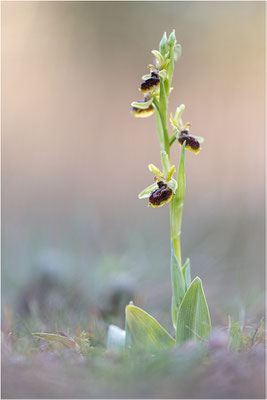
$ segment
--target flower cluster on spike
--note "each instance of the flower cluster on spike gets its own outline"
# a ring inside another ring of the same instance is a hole
[[[170,122],[173,130],[173,134],[171,138],[169,137],[167,123],[167,118],[165,118],[167,111],[168,98],[172,90],[171,84],[174,68],[174,64],[179,58],[181,54],[181,46],[176,42],[175,30],[168,37],[165,32],[159,44],[159,50],[151,50],[154,57],[154,63],[148,65],[149,70],[149,74],[142,76],[143,80],[139,88],[140,92],[144,95],[143,100],[131,103],[132,108],[132,112],[135,117],[142,118],[148,117],[155,112],[157,117],[157,125],[161,131],[159,135],[162,152],[163,173],[156,168],[153,164],[149,164],[149,169],[155,173],[155,182],[139,194],[139,198],[149,198],[149,206],[158,207],[170,202],[175,194],[177,183],[172,177],[174,170],[170,168],[169,149],[174,142],[178,142],[182,146],[187,149],[196,154],[200,151],[200,145],[204,139],[189,134],[190,123],[183,123],[181,116],[186,106],[182,104],[178,107],[174,115],[170,114]]]
[[[148,117],[154,113],[153,98],[159,99],[160,93],[160,79],[168,79],[168,66],[171,61],[172,56],[177,60],[181,53],[181,46],[176,43],[175,33],[173,31],[168,38],[165,32],[159,46],[159,50],[152,50],[152,53],[155,59],[153,64],[149,64],[148,66],[150,73],[142,77],[143,80],[140,86],[139,90],[144,96],[143,100],[139,102],[132,102],[132,112],[135,117],[142,118]]]

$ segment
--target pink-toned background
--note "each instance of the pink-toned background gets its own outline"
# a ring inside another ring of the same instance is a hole
[[[149,310],[168,309],[170,293],[169,270],[169,219],[167,206],[161,209],[147,209],[145,201],[138,201],[137,194],[153,179],[146,165],[151,162],[159,166],[160,158],[154,117],[139,121],[131,116],[130,102],[140,99],[138,88],[147,65],[153,60],[150,50],[156,49],[163,32],[175,28],[178,41],[182,46],[182,57],[176,65],[169,110],[173,111],[183,102],[186,106],[183,119],[192,123],[192,132],[205,138],[203,149],[198,156],[186,153],[187,187],[183,229],[183,257],[191,256],[193,274],[202,276],[214,321],[219,320],[220,310],[237,315],[253,297],[252,311],[261,314],[263,305],[264,246],[264,2],[131,2],[127,3],[45,2],[2,2],[2,160],[3,271],[4,303],[15,304],[17,294],[45,264],[63,276],[80,281],[85,290],[97,296],[103,288],[122,276],[136,281],[143,302]],[[177,165],[180,148],[174,144],[172,153],[173,161]]]

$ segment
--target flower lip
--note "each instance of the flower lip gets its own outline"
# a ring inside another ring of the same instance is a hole
[[[147,205],[154,207],[159,207],[170,201],[173,195],[173,193],[172,189],[168,187],[167,183],[166,183],[161,180],[157,182],[158,188],[151,192],[150,196],[149,197],[149,204]]]
[[[147,79],[142,82],[141,85],[140,89],[142,93],[148,93],[150,92],[159,85],[160,81],[160,79],[157,71],[151,71],[151,75],[150,78]]]
[[[179,135],[178,141],[180,145],[184,145],[183,144],[185,140],[186,144],[185,147],[193,152],[197,154],[200,150],[200,144],[198,140],[193,136],[189,135],[188,131],[182,131],[180,137]]]
[[[135,107],[132,107],[132,110],[133,116],[137,117],[142,118],[148,117],[153,114],[155,110],[153,105],[151,104],[148,108],[144,109],[139,108]]]

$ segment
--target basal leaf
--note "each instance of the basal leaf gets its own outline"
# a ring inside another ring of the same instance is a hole
[[[176,342],[180,344],[190,339],[202,339],[209,336],[211,327],[210,317],[208,307],[203,290],[202,283],[199,277],[196,277],[192,282],[187,291],[180,306],[178,313],[177,319],[176,338]]]
[[[126,314],[127,322],[133,343],[140,346],[155,346],[159,349],[164,348],[175,345],[175,341],[163,327],[150,315],[138,307],[129,304],[126,308]]]
[[[172,318],[173,324],[176,330],[177,320],[177,316],[179,308],[185,294],[186,288],[184,276],[181,268],[179,264],[175,253],[173,241],[171,241],[171,270],[172,292]]]
[[[40,332],[36,333],[32,333],[32,335],[41,339],[53,342],[57,342],[62,344],[66,347],[76,349],[74,350],[79,350],[79,346],[75,340],[71,338],[64,335],[59,334],[47,333],[43,333]]]

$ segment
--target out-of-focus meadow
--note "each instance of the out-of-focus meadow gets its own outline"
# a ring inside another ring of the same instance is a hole
[[[147,167],[148,163],[160,164],[160,154],[154,117],[139,119],[132,118],[130,103],[142,98],[138,88],[152,58],[150,50],[156,49],[163,32],[174,29],[183,51],[175,70],[169,112],[182,103],[187,106],[183,117],[192,124],[192,133],[206,138],[199,156],[186,152],[186,170],[187,184],[183,223],[182,258],[190,257],[193,276],[199,275],[202,279],[214,326],[227,326],[228,316],[248,326],[258,323],[264,312],[264,11],[263,2],[2,2],[2,298],[4,327],[10,323],[13,330],[23,335],[34,330],[90,331],[99,329],[102,342],[108,321],[123,326],[122,308],[132,298],[171,331],[170,305],[171,287],[169,275],[169,225],[168,206],[158,209],[147,208],[146,200],[138,200],[137,193],[151,182],[152,176]],[[21,378],[23,390],[13,385],[11,368],[7,374],[5,397],[35,397],[60,397],[56,392],[45,392],[45,386],[30,390],[27,378]],[[172,151],[172,162],[178,163],[180,147],[174,144]],[[148,397],[151,392],[143,387],[135,396]],[[94,389],[92,397],[101,397],[102,391]],[[174,393],[166,391],[166,397],[175,397]],[[66,393],[57,388],[64,398]]]

